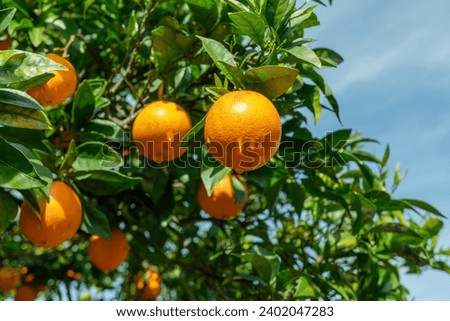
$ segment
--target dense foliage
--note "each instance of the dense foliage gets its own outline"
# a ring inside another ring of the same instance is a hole
[[[308,118],[317,123],[326,110],[339,118],[339,104],[320,73],[321,68],[336,68],[343,60],[335,50],[316,48],[306,29],[320,25],[313,3],[297,4],[295,0],[169,0],[165,1],[77,0],[1,0],[0,31],[3,38],[8,31],[13,49],[0,52],[0,266],[26,266],[34,276],[30,284],[47,284],[44,299],[136,299],[135,275],[149,267],[160,272],[164,287],[159,298],[165,300],[209,300],[330,299],[363,300],[405,299],[408,293],[400,277],[400,268],[415,274],[429,268],[450,272],[448,261],[450,251],[436,248],[443,215],[431,205],[420,200],[395,198],[393,193],[400,182],[398,170],[388,176],[389,146],[381,157],[365,151],[364,146],[377,141],[361,137],[351,129],[339,129],[314,138]],[[265,167],[241,175],[249,189],[249,198],[243,214],[232,220],[215,220],[199,209],[196,192],[202,180],[209,191],[230,169],[221,166],[210,157],[203,141],[204,116],[214,100],[230,90],[249,89],[262,93],[274,102],[282,119],[282,141],[277,154]],[[84,210],[82,227],[75,237],[54,249],[45,250],[32,245],[22,236],[17,223],[21,201],[25,199],[36,208],[48,194],[50,182],[56,178],[71,185],[81,197]],[[185,108],[196,126],[182,141],[189,151],[174,162],[157,164],[140,157],[130,134],[133,120],[143,106],[158,99],[173,100]],[[29,88],[47,81],[51,71],[61,67],[42,56],[46,52],[67,53],[78,74],[79,84],[74,97],[54,108],[44,108],[24,92]],[[104,273],[93,267],[87,254],[87,242],[91,234],[109,237],[111,227],[124,230],[131,246],[128,260],[115,271]],[[12,293],[0,293],[0,298],[10,298]]]

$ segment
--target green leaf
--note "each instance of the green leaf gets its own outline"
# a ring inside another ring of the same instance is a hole
[[[63,161],[60,166],[60,170],[65,170],[70,168],[78,157],[78,152],[74,141],[73,139],[70,143]]]
[[[321,61],[322,66],[327,67],[336,67],[340,64],[343,63],[344,59],[336,52],[330,49],[326,48],[315,48],[313,50]]]
[[[252,12],[241,11],[234,13],[228,13],[229,17],[236,27],[238,32],[249,37],[262,47],[264,47],[265,43],[264,38],[265,32],[268,27],[264,18],[260,15]]]
[[[271,255],[263,255],[259,253],[258,254],[252,253],[244,253],[238,256],[243,260],[251,263],[256,272],[258,277],[269,285],[275,277],[278,272],[279,268],[279,262],[277,256],[273,254]]]
[[[310,85],[304,84],[301,89],[302,94],[303,92],[304,102],[305,106],[313,113],[314,117],[314,123],[317,124],[320,119],[322,110],[322,106],[320,102],[320,91],[318,87]]]
[[[103,143],[97,142],[87,142],[78,146],[78,156],[74,162],[73,162],[72,166],[75,171],[76,176],[78,171],[84,173],[90,171],[106,171],[123,165],[123,161],[121,155],[117,152],[111,147]]]
[[[0,150],[2,151],[0,154],[0,187],[15,189],[28,189],[45,186],[45,181],[41,179],[33,165],[23,153],[1,137],[0,138]]]
[[[178,61],[187,51],[192,49],[192,45],[195,39],[194,36],[186,36],[171,28],[164,26],[160,26],[152,31],[151,35],[152,35],[153,46],[152,57],[157,69],[160,73],[164,71],[173,63]]]
[[[268,208],[270,212],[274,212],[273,211],[281,190],[286,181],[287,177],[285,176],[283,177],[279,177],[273,180],[268,188],[265,192],[265,193],[267,200],[267,210]]]
[[[295,6],[296,0],[267,0],[266,7],[266,18],[270,26],[271,26],[278,30],[285,27],[285,24],[291,14],[291,13]]]
[[[430,218],[423,224],[422,229],[427,232],[428,236],[431,237],[438,235],[442,228],[443,228],[444,224],[441,220],[434,218]]]
[[[245,78],[243,73],[238,66],[232,54],[219,42],[215,40],[197,36],[201,41],[204,48],[213,61],[216,66],[222,71],[225,76],[237,86],[243,88],[245,87]]]
[[[342,250],[346,250],[347,251],[352,249],[356,247],[357,245],[357,240],[355,236],[347,232],[345,232],[339,235],[339,239],[337,243],[337,248]]]
[[[41,85],[47,82],[55,76],[53,73],[45,73],[40,75],[21,82],[15,83],[10,86],[10,88],[15,89],[21,90],[22,91],[26,91],[31,88]]]
[[[191,130],[182,138],[181,143],[181,147],[187,147],[189,142],[196,136],[196,134],[204,128],[206,118],[206,114],[195,126],[193,126]]]
[[[0,32],[4,31],[8,26],[10,23],[16,12],[16,9],[14,8],[8,8],[4,9],[1,9],[0,12]]]
[[[131,189],[143,180],[140,178],[128,176],[113,170],[94,170],[86,172],[79,172],[73,177],[80,188],[97,196],[107,196],[116,194]]]
[[[37,129],[50,129],[51,125],[42,107],[30,96],[24,92],[13,89],[0,88],[0,125],[20,128]]]
[[[237,177],[233,176],[231,180],[233,191],[233,192],[235,199],[235,203],[238,204],[239,204],[245,200],[247,196],[247,192],[245,187],[244,185]]]
[[[6,231],[6,230],[15,219],[19,211],[19,208],[13,197],[8,193],[7,193],[0,189],[0,235]]]
[[[83,126],[83,130],[80,134],[81,141],[92,140],[106,140],[122,142],[125,140],[126,136],[124,130],[120,126],[113,122],[109,120],[101,119],[93,119]]]
[[[300,214],[302,212],[305,200],[306,200],[306,196],[304,191],[302,187],[296,182],[288,182],[290,183],[286,184],[284,188],[287,193],[288,196],[292,205],[294,206],[296,213]]]
[[[334,112],[337,117],[339,122],[341,122],[340,116],[339,113],[339,105],[331,89],[320,74],[313,68],[312,67],[308,67],[303,70],[303,74],[307,77],[311,79],[319,88],[326,98],[330,104]]]
[[[296,290],[294,294],[294,298],[313,298],[317,296],[317,291],[313,282],[310,277],[304,276],[302,276],[298,281],[298,285]]]
[[[322,142],[328,146],[333,150],[339,150],[343,148],[347,143],[351,135],[352,131],[351,129],[342,129],[332,132],[328,133],[321,141]]]
[[[111,231],[109,222],[108,218],[105,213],[98,209],[92,206],[87,198],[83,198],[83,207],[85,210],[83,216],[81,228],[85,233],[96,235],[107,239],[111,239]]]
[[[219,60],[216,64],[217,66],[224,74],[236,87],[241,88],[245,88],[246,86],[245,78],[244,74],[240,68],[236,66],[231,65],[223,61]]]
[[[411,206],[422,209],[430,213],[437,215],[437,216],[445,218],[445,215],[440,212],[440,211],[430,204],[426,202],[420,200],[412,199],[403,199],[399,200],[402,201],[406,203]]]
[[[283,50],[288,53],[300,61],[305,63],[310,64],[316,67],[321,68],[322,65],[320,60],[316,54],[315,52],[305,45],[300,45],[302,46],[297,46],[292,48],[286,49]]]
[[[33,28],[28,30],[28,34],[31,42],[34,47],[38,47],[42,42],[43,41],[43,37],[45,30],[43,27],[35,27]]]
[[[185,0],[194,15],[196,20],[206,27],[208,29],[212,27],[217,21],[219,16],[219,10],[217,4],[218,2],[214,0]]]
[[[202,157],[201,174],[201,178],[207,192],[207,196],[211,196],[214,186],[222,180],[226,176],[232,172],[231,168],[226,167],[219,163],[210,155],[205,144],[202,148]]]
[[[261,93],[270,99],[274,99],[284,94],[294,83],[299,73],[298,69],[280,66],[262,66],[260,67],[252,68],[245,73],[246,82],[250,88]]]
[[[94,113],[95,107],[95,97],[92,90],[87,81],[83,81],[78,87],[74,97],[73,105],[72,110],[72,121],[74,125],[74,128],[80,128],[91,119]]]
[[[67,68],[57,63],[52,60],[40,55],[24,51],[16,50],[9,50],[5,51],[0,51],[0,84],[9,85],[26,81],[34,77],[57,70],[67,70]],[[13,61],[9,61],[12,57]]]
[[[390,155],[390,147],[391,146],[387,145],[381,161],[381,165],[382,167],[386,166],[387,163],[389,159]]]

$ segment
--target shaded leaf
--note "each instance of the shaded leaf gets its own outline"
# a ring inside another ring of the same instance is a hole
[[[232,172],[231,168],[226,167],[219,163],[210,155],[205,144],[202,148],[202,157],[201,174],[201,178],[207,192],[207,196],[211,196],[214,186],[222,180],[226,176]]]
[[[13,197],[9,194],[0,189],[0,235],[6,231],[6,230],[15,219],[19,211],[19,207]]]
[[[95,97],[92,90],[87,81],[83,81],[78,87],[76,92],[74,96],[72,107],[72,122],[75,128],[80,128],[91,119],[94,113],[95,107]]]
[[[236,25],[237,31],[247,36],[248,36],[262,47],[264,47],[265,42],[264,39],[265,31],[267,27],[265,19],[260,15],[253,12],[239,11],[241,12],[230,13],[228,14],[231,21]]]

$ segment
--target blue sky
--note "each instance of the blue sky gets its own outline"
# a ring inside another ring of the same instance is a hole
[[[406,178],[395,193],[396,197],[418,198],[430,202],[450,218],[450,18],[450,0],[409,1],[403,0],[383,2],[372,0],[335,0],[332,7],[316,9],[322,25],[309,30],[306,36],[318,39],[310,47],[329,47],[340,53],[346,61],[337,69],[323,71],[340,104],[343,127],[357,130],[365,137],[375,138],[381,142],[381,146],[371,145],[368,150],[381,155],[386,144],[391,146],[390,169],[400,162],[403,174],[407,170]],[[441,272],[427,271],[420,276],[402,276],[411,293],[410,299],[421,300],[450,300],[450,276]],[[331,113],[326,113],[313,131],[319,136],[325,132],[339,129],[340,125]],[[450,223],[447,219],[441,238],[441,246],[450,248]]]

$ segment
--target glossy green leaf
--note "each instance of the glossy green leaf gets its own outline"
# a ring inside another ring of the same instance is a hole
[[[69,146],[66,153],[63,161],[60,166],[60,170],[65,170],[70,168],[76,160],[78,156],[78,151],[75,143],[73,139],[69,144]]]
[[[94,113],[95,107],[95,97],[91,88],[87,82],[83,81],[78,87],[74,97],[72,109],[72,121],[75,128],[80,128],[89,121],[92,117]]]
[[[6,230],[11,224],[15,219],[19,211],[19,208],[16,202],[10,194],[5,192],[0,189],[0,235],[6,231]]]
[[[405,202],[410,205],[414,207],[419,208],[428,212],[432,214],[436,215],[440,217],[445,217],[445,215],[440,212],[440,211],[430,204],[426,202],[420,200],[414,199],[401,199],[401,201]]]
[[[85,172],[92,171],[107,171],[117,167],[123,165],[123,160],[119,153],[109,146],[103,143],[97,142],[88,142],[78,146],[77,151],[78,155],[76,159],[72,164],[72,166],[75,172],[75,176],[80,171],[83,176]]]
[[[315,297],[317,294],[314,283],[313,282],[309,277],[304,276],[300,278],[299,278],[297,287],[295,292],[294,295],[295,298],[308,298]]]
[[[247,191],[244,185],[237,177],[233,176],[231,180],[233,192],[235,200],[235,203],[238,204],[242,202],[246,199],[247,195]]]
[[[9,88],[21,90],[22,91],[26,91],[31,88],[41,85],[47,82],[55,76],[53,73],[45,73],[38,76],[31,78],[27,80],[12,84]]]
[[[9,50],[5,51],[0,51],[0,84],[8,85],[26,81],[34,77],[57,70],[67,70],[67,68],[57,63],[52,60],[40,55],[24,51],[16,50]]]
[[[45,186],[45,181],[41,179],[33,165],[23,153],[1,137],[0,138],[0,150],[2,151],[0,154],[0,187],[15,189],[28,189]]]
[[[204,48],[212,60],[217,66],[217,62],[221,61],[231,66],[237,67],[237,64],[232,54],[219,42],[213,39],[209,39],[204,37],[197,36],[201,41]]]
[[[51,125],[42,107],[30,96],[24,92],[12,89],[0,88],[0,125],[20,128],[37,129],[50,129]]]
[[[249,88],[259,92],[266,96],[270,99],[274,99],[282,95],[292,86],[296,79],[299,72],[297,69],[280,66],[262,66],[260,67],[256,67],[249,70],[245,73],[246,83],[248,84]]]
[[[267,0],[266,7],[266,18],[270,26],[274,27],[277,30],[285,26],[286,21],[288,20],[291,13],[295,6],[296,0]]]
[[[189,142],[204,128],[205,121],[206,119],[206,114],[198,123],[194,125],[190,131],[182,138],[181,143],[181,147],[187,147]]]
[[[265,42],[264,39],[265,31],[268,27],[266,23],[264,18],[260,15],[253,12],[240,11],[235,13],[228,13],[229,17],[236,27],[238,32],[248,36],[262,47],[264,47]]]
[[[98,235],[99,236],[107,239],[111,239],[111,230],[108,218],[105,213],[103,213],[100,209],[93,207],[86,198],[83,202],[83,206],[84,210],[82,221],[81,230],[88,234]]]
[[[344,61],[343,57],[341,56],[336,52],[330,49],[326,48],[316,48],[312,51],[314,51],[320,60],[323,67],[336,67]]]
[[[300,45],[302,46],[298,46],[283,50],[286,52],[297,59],[301,62],[307,63],[319,68],[321,68],[322,65],[319,58],[318,57],[315,52],[305,45]]]
[[[205,144],[202,148],[202,157],[201,174],[201,178],[207,192],[207,195],[210,196],[215,185],[221,181],[224,177],[231,173],[231,168],[226,167],[217,162],[209,153]]]
[[[16,12],[16,9],[14,8],[6,8],[0,10],[0,32],[4,31],[8,26],[13,18]]]

